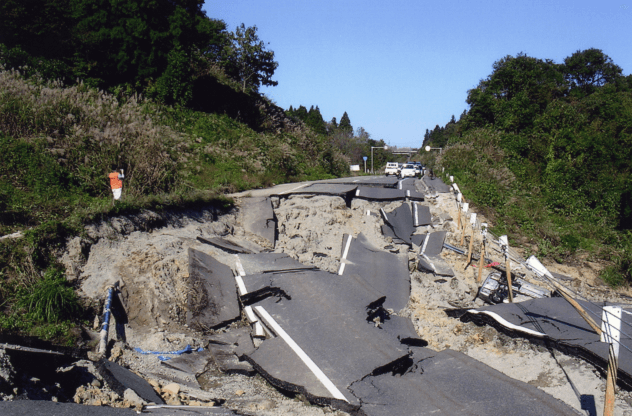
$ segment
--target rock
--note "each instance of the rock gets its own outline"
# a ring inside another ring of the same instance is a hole
[[[238,396],[242,396],[245,393],[244,390],[238,390],[234,393]]]
[[[178,394],[180,390],[180,386],[176,383],[172,383],[167,385],[162,388],[162,392],[166,393],[172,396],[177,397]]]
[[[92,386],[98,388],[99,388],[103,385],[102,384],[98,379],[94,379],[91,383]]]
[[[9,390],[11,386],[13,379],[15,375],[15,371],[10,361],[9,357],[4,349],[0,349],[0,391]]]
[[[138,396],[132,389],[126,389],[124,393],[124,400],[128,405],[129,403],[129,407],[134,407],[140,410],[146,403],[143,399]]]
[[[166,402],[167,405],[176,406],[182,405],[182,403],[179,399],[178,397],[170,397]]]

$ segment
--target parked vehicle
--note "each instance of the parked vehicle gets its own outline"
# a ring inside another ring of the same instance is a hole
[[[407,164],[402,167],[402,168],[399,175],[401,178],[409,177],[413,177],[417,176],[417,171],[414,164]]]
[[[385,171],[386,176],[393,175],[398,175],[399,170],[399,166],[398,163],[394,162],[387,162],[386,168]]]

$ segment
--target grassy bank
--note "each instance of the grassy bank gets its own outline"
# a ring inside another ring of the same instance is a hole
[[[17,71],[0,71],[0,167],[0,236],[22,231],[24,238],[0,240],[0,331],[34,335],[64,343],[73,343],[76,325],[92,318],[66,281],[57,259],[68,237],[80,234],[85,224],[148,209],[156,211],[208,206],[230,208],[231,202],[224,193],[268,186],[274,183],[339,176],[348,169],[347,160],[322,138],[303,126],[283,117],[283,112],[261,97],[259,110],[268,127],[257,131],[225,115],[203,113],[184,108],[163,106],[137,96],[117,97],[81,84],[69,87],[35,77],[26,79]],[[107,175],[113,164],[125,170],[124,200],[113,206]]]

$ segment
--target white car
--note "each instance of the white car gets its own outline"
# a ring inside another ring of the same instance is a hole
[[[402,168],[400,172],[400,177],[403,178],[409,177],[413,177],[417,176],[417,172],[414,165],[412,164],[407,164],[402,167]]]
[[[398,167],[399,169],[398,163],[394,162],[387,162],[386,168],[385,171],[386,176],[393,175],[397,175],[398,173]]]

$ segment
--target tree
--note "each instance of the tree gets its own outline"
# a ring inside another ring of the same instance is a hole
[[[319,134],[326,135],[327,131],[326,126],[321,114],[318,106],[314,107],[312,106],[307,114],[306,123],[309,127],[311,127],[313,131]]]
[[[121,84],[130,84],[139,90],[158,79],[168,67],[170,56],[179,55],[178,60],[184,55],[186,60],[190,60],[195,50],[207,50],[210,44],[217,41],[217,35],[226,28],[224,24],[207,18],[202,8],[203,0],[130,0],[126,1],[106,0],[71,0],[73,15],[77,23],[73,30],[76,47],[73,59],[76,71],[82,78],[92,79],[100,86],[108,87]]]
[[[232,44],[226,48],[224,52],[227,64],[226,67],[228,75],[240,82],[243,92],[253,91],[258,92],[260,85],[271,86],[276,86],[279,82],[271,80],[278,65],[274,60],[274,52],[266,50],[264,42],[259,39],[256,26],[246,28],[243,22],[232,35]]]
[[[343,132],[350,136],[353,134],[353,128],[350,122],[349,116],[348,115],[346,111],[345,111],[340,121],[338,128]]]
[[[622,76],[622,69],[614,63],[610,57],[605,54],[599,49],[592,48],[582,51],[578,50],[572,55],[564,60],[565,77],[570,83],[573,88],[578,88],[589,94],[595,87],[614,82],[617,78]]]

